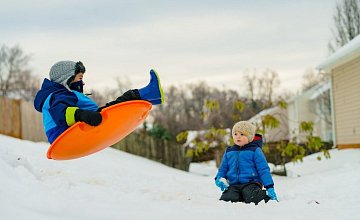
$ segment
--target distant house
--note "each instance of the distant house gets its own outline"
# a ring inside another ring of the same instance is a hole
[[[314,128],[313,135],[318,136],[325,142],[333,142],[332,127],[331,113],[330,94],[330,88],[331,86],[330,81],[326,81],[319,84],[311,88],[299,95],[295,97],[288,101],[288,125],[290,140],[294,139],[298,142],[304,142],[307,134],[300,132],[299,124],[304,121],[314,123]]]
[[[335,134],[334,138],[334,142],[338,148],[360,148],[360,35],[359,35],[321,63],[319,64],[318,69],[325,71],[331,74],[331,79],[333,114],[332,113],[333,121],[333,129]]]
[[[271,129],[265,132],[264,139],[267,142],[277,142],[281,140],[289,140],[288,118],[287,111],[286,109],[281,108],[277,106],[278,107],[273,107],[262,111],[248,120],[255,125],[256,125],[257,129],[261,129],[261,125],[262,119],[265,115],[270,115],[274,117],[280,122],[280,126],[277,128]]]

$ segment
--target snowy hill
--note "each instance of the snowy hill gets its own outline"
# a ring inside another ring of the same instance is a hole
[[[315,155],[305,158],[304,163],[287,165],[292,177],[282,177],[274,176],[275,186],[280,202],[271,201],[266,204],[262,202],[258,206],[239,203],[228,203],[217,200],[221,193],[214,184],[213,178],[217,171],[213,163],[192,165],[189,173],[170,168],[158,163],[109,148],[98,153],[84,158],[68,161],[55,161],[46,159],[48,144],[24,141],[0,135],[0,220],[22,219],[31,220],[92,220],[168,219],[174,220],[195,219],[311,219],[360,219],[360,186],[360,150],[331,150],[331,160],[317,161]]]

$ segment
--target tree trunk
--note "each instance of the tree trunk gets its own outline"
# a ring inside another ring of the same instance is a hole
[[[223,155],[224,153],[224,151],[220,149],[216,149],[214,153],[215,163],[216,161],[216,167],[219,168],[221,164]]]

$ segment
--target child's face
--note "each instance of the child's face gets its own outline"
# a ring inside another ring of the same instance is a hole
[[[233,140],[235,144],[242,147],[243,146],[249,143],[249,141],[247,137],[248,136],[246,136],[242,133],[237,131],[232,134]]]
[[[74,83],[79,81],[83,79],[84,73],[81,72],[77,74],[76,75],[74,79],[71,83]],[[83,84],[84,85],[85,85],[84,81]]]

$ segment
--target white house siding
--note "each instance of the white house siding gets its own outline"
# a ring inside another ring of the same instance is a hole
[[[336,142],[339,147],[351,147],[351,145],[358,147],[360,146],[360,57],[355,59],[332,70],[332,75],[333,93],[335,116],[335,124]]]
[[[287,108],[288,112],[288,123],[289,135],[289,139],[291,140],[298,137],[299,133],[299,122],[298,124],[299,119],[299,115],[297,109],[297,105],[296,107],[297,102],[294,101],[289,103],[288,104]]]
[[[288,111],[290,139],[294,139],[300,142],[306,141],[306,136],[309,135],[304,132],[300,133],[299,128],[300,123],[303,121],[309,122],[310,121],[314,123],[314,127],[313,136],[319,136],[323,141],[330,142],[332,141],[331,124],[326,123],[322,115],[324,112],[319,111],[310,105],[315,105],[316,108],[320,105],[319,100],[316,98],[330,89],[329,82],[324,82],[306,91],[300,95],[294,98],[288,102]]]
[[[288,107],[289,125],[290,138],[291,140],[295,139],[299,142],[304,142],[306,139],[306,135],[299,132],[299,125],[301,121],[313,121],[313,117],[311,112],[308,110],[310,109],[308,101],[309,97],[309,94],[303,94],[292,101],[288,103]]]
[[[265,135],[264,136],[264,140],[267,142],[277,142],[283,140],[289,140],[288,120],[287,119],[287,110],[279,107],[275,107],[267,109],[266,109],[262,111],[250,119],[249,118],[249,122],[253,123],[259,129],[261,129],[261,125],[262,117],[266,115],[271,115],[276,118],[280,122],[280,126],[277,128],[275,128],[267,130]]]

